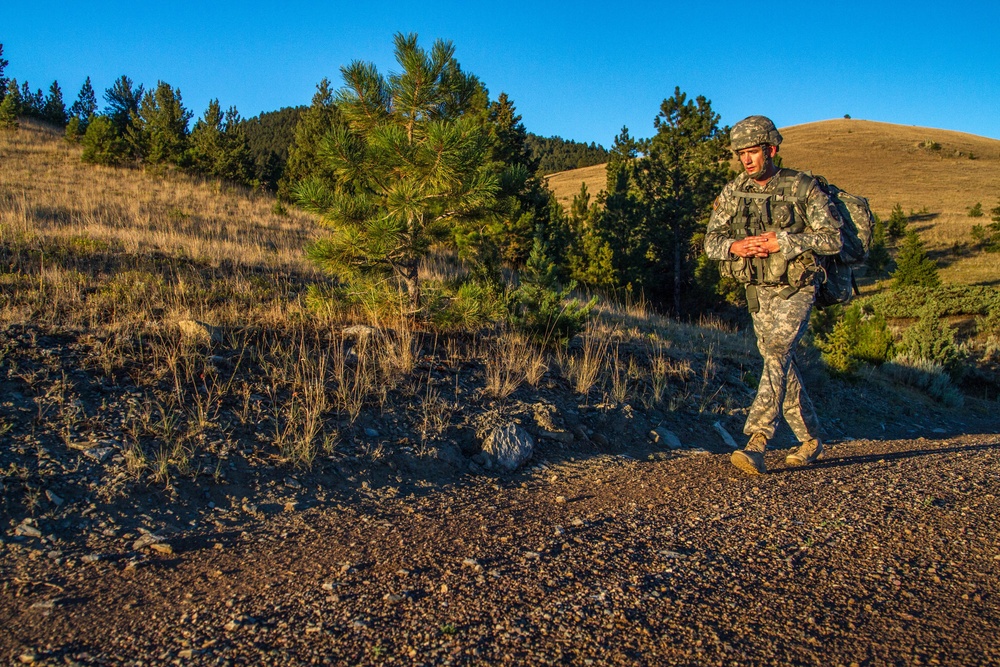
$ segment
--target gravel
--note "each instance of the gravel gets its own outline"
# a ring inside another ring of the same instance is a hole
[[[730,466],[724,453],[651,460],[608,454],[545,460],[515,477],[466,477],[461,483],[403,495],[371,493],[347,505],[334,497],[294,512],[278,511],[193,527],[170,534],[169,551],[139,547],[166,544],[163,532],[121,533],[114,549],[79,549],[67,540],[58,558],[43,557],[53,548],[26,534],[7,537],[0,555],[0,654],[8,663],[101,665],[370,664],[983,665],[1000,663],[1000,650],[989,640],[1000,626],[1000,505],[997,501],[1000,437],[984,434],[933,440],[858,440],[833,444],[819,464],[803,469],[785,467],[782,451],[767,455],[772,474],[750,479]]]

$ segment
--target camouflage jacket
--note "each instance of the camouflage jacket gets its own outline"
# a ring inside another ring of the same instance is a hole
[[[841,221],[834,205],[815,179],[801,172],[783,168],[761,188],[744,173],[726,185],[715,201],[705,237],[705,248],[708,258],[721,261],[722,272],[746,283],[773,284],[785,283],[790,266],[815,264],[815,255],[832,255],[838,253],[842,244],[840,232]],[[764,259],[744,259],[731,254],[729,250],[733,242],[748,235],[763,233],[775,230],[780,251]],[[741,193],[760,193],[772,195],[770,199],[757,198],[745,199]],[[749,221],[751,229],[744,229],[744,223]]]

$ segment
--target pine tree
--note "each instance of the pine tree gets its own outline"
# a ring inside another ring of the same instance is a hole
[[[886,225],[876,213],[875,216],[875,224],[873,230],[872,241],[866,262],[867,269],[874,276],[881,276],[888,266],[891,260],[887,247],[887,238]]]
[[[918,312],[918,321],[904,331],[900,346],[903,353],[913,358],[932,362],[955,374],[961,368],[962,354],[955,340],[955,328],[941,321],[939,307],[931,301]]]
[[[294,186],[313,177],[331,184],[335,180],[333,172],[326,161],[319,157],[324,138],[344,123],[334,102],[329,80],[325,78],[318,84],[310,106],[300,118],[294,130],[294,138],[288,150],[288,156],[284,171],[278,183],[278,196],[282,199],[291,199]]]
[[[19,115],[42,119],[45,99],[41,89],[33,93],[28,82],[24,81],[21,85],[19,97],[20,97],[20,108]]]
[[[138,114],[133,117],[132,124],[126,136],[137,154],[148,164],[162,164],[169,163],[183,165],[187,157],[188,124],[193,114],[183,106],[180,90],[171,88],[169,84],[159,81],[155,90],[149,91],[144,95],[140,104]]]
[[[133,88],[133,82],[128,76],[122,75],[112,86],[106,90],[103,96],[106,103],[104,114],[109,118],[119,135],[125,136],[132,123],[133,118],[138,115],[140,103],[144,95],[144,88],[141,84],[137,88]]]
[[[891,212],[889,220],[887,222],[887,232],[890,237],[896,239],[903,237],[907,232],[908,219],[899,203],[897,203]]]
[[[208,175],[216,175],[216,163],[220,158],[222,152],[223,134],[223,115],[218,99],[212,99],[202,118],[195,123],[190,135],[191,166],[196,170]]]
[[[0,42],[0,104],[6,96],[8,87],[8,80],[4,75],[4,71],[10,62],[3,58],[3,44]]]
[[[922,242],[916,232],[910,231],[905,236],[902,247],[897,258],[897,268],[892,275],[894,279],[893,288],[912,286],[937,287],[941,284],[936,263],[927,255]]]
[[[223,114],[217,99],[212,99],[203,117],[197,121],[190,135],[190,155],[193,168],[205,174],[225,179],[235,183],[250,185],[252,178],[252,159],[247,141],[241,126],[242,121],[236,109],[232,107]]]
[[[510,266],[524,267],[533,246],[533,236],[538,232],[545,238],[549,234],[536,228],[547,223],[550,197],[537,173],[539,162],[532,154],[527,142],[527,132],[513,103],[504,92],[488,106],[485,121],[493,146],[490,159],[499,173],[500,188],[496,213],[491,223],[484,228],[483,242],[496,248],[496,255]]]
[[[63,98],[61,89],[57,81],[53,81],[50,87],[48,96],[46,98],[42,110],[42,115],[45,120],[60,127],[65,127],[68,119],[65,104]]]
[[[335,101],[347,126],[337,126],[325,139],[322,155],[333,173],[333,181],[314,178],[300,184],[296,190],[300,203],[320,213],[333,234],[310,247],[309,256],[337,276],[393,274],[405,290],[414,313],[421,307],[418,265],[435,241],[447,241],[452,227],[479,216],[495,204],[499,180],[488,168],[490,139],[473,110],[485,91],[477,78],[461,71],[451,43],[437,40],[429,52],[417,46],[417,35],[395,35],[395,54],[402,71],[384,78],[372,64],[356,61],[342,69],[345,84]]]
[[[78,119],[79,123],[79,131],[81,134],[85,132],[87,123],[90,117],[96,113],[98,107],[95,92],[92,86],[90,77],[88,76],[81,88],[76,101],[70,106],[69,113],[71,117]]]
[[[580,268],[575,275],[579,280],[594,287],[613,288],[627,284],[641,286],[643,282],[647,238],[645,212],[634,189],[635,177],[635,163],[640,143],[632,138],[627,127],[623,127],[614,140],[606,167],[606,189],[598,195],[596,208],[590,210],[585,190],[581,190],[579,203],[574,199],[574,206],[579,209],[574,217],[581,240],[580,249],[583,255],[576,263]]]
[[[104,115],[93,115],[90,119],[86,130],[81,139],[83,150],[82,158],[83,162],[113,166],[123,164],[128,157],[129,147],[125,140],[118,132],[111,118]]]
[[[19,126],[18,117],[20,113],[20,93],[16,79],[11,79],[8,83],[5,96],[0,104],[0,129],[17,129]]]
[[[664,100],[654,123],[656,134],[643,146],[646,154],[635,159],[630,188],[641,212],[633,224],[625,258],[630,266],[641,266],[636,284],[656,300],[671,304],[676,312],[681,312],[684,288],[693,282],[697,253],[691,248],[691,239],[708,216],[710,205],[729,176],[727,134],[719,125],[720,116],[712,110],[710,101],[701,96],[691,100],[676,87],[674,96]]]

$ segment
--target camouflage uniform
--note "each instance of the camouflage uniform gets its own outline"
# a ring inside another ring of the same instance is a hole
[[[758,348],[764,360],[763,373],[743,431],[748,435],[762,434],[770,440],[782,413],[800,443],[818,437],[818,421],[811,402],[805,392],[795,362],[794,350],[806,329],[816,290],[816,283],[808,267],[815,263],[812,253],[824,255],[836,254],[841,248],[840,220],[831,201],[814,179],[798,172],[782,169],[761,188],[745,172],[727,185],[717,199],[707,229],[705,247],[708,258],[723,261],[723,272],[753,285],[747,297],[752,302],[753,291],[760,306],[752,314]],[[754,269],[754,260],[730,255],[730,247],[741,235],[734,230],[734,220],[740,212],[741,192],[776,192],[789,190],[790,180],[798,181],[796,187],[805,192],[804,205],[789,204],[780,206],[771,200],[749,199],[748,218],[761,227],[775,231],[780,249]],[[775,276],[795,267],[806,267],[805,284],[796,291],[787,285],[787,277]],[[804,211],[805,221],[797,220],[801,231],[789,231],[786,218],[801,218]]]

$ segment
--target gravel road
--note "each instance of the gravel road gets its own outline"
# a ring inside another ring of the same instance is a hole
[[[463,483],[395,497],[373,493],[362,499],[228,518],[187,530],[138,537],[130,549],[54,552],[43,544],[44,528],[25,524],[0,550],[0,659],[12,664],[95,665],[495,664],[664,665],[1000,665],[996,635],[1000,625],[1000,436],[967,435],[937,440],[853,441],[833,445],[820,463],[805,469],[786,468],[781,451],[768,455],[769,476],[747,477],[729,465],[726,454],[695,453],[654,458],[608,455],[544,461],[515,477],[468,477]]]

